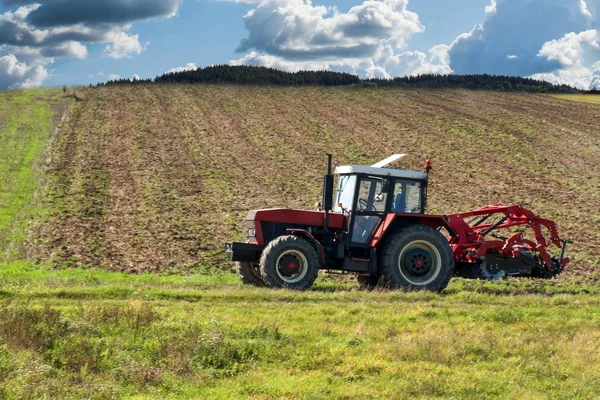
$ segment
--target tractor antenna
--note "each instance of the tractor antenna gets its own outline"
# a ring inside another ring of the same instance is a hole
[[[426,178],[424,192],[424,203],[423,212],[425,212],[427,206],[428,194],[429,178],[430,172],[432,169],[432,161],[428,159],[427,159],[424,166],[427,175]]]

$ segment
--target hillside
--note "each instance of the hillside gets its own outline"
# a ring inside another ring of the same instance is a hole
[[[592,398],[600,392],[599,287],[596,277],[598,169],[593,161],[598,154],[597,105],[550,97],[458,91],[423,92],[390,90],[305,89],[167,86],[92,89],[65,96],[57,89],[0,92],[0,345],[0,398],[101,399],[287,399]],[[355,282],[322,274],[309,292],[244,287],[222,259],[222,241],[240,234],[245,210],[258,206],[309,206],[318,196],[326,149],[334,152],[338,161],[370,162],[394,151],[408,150],[407,167],[419,168],[425,155],[434,158],[433,212],[451,211],[518,196],[543,214],[554,217],[577,242],[575,268],[558,280],[510,279],[494,282],[453,279],[443,294],[358,290]]]
[[[395,152],[409,153],[402,166],[419,170],[426,157],[434,161],[429,213],[451,213],[493,203],[521,202],[541,215],[556,220],[564,236],[576,241],[568,251],[573,260],[569,274],[594,280],[598,277],[595,269],[600,263],[600,212],[600,187],[598,106],[539,95],[494,93],[458,90],[427,91],[384,89],[247,87],[227,86],[156,85],[85,89],[85,100],[74,105],[53,147],[50,169],[53,199],[61,211],[47,226],[42,239],[46,241],[45,253],[58,265],[96,266],[118,271],[163,271],[168,269],[230,267],[223,260],[223,243],[229,239],[239,239],[246,210],[270,207],[310,207],[319,199],[326,152],[333,152],[338,163],[371,163]]]

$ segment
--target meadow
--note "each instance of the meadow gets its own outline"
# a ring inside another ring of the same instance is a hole
[[[600,169],[591,161],[598,153],[597,105],[572,102],[547,96],[459,91],[428,92],[391,90],[257,88],[222,86],[163,86],[153,87],[85,89],[74,99],[54,90],[0,92],[0,234],[0,398],[154,398],[259,399],[520,398],[594,398],[600,390],[600,286],[597,282],[598,212],[593,208],[598,196]],[[418,168],[424,156],[435,159],[432,211],[439,212],[520,198],[541,214],[558,220],[561,228],[580,243],[572,247],[572,270],[556,280],[508,279],[496,283],[455,279],[442,294],[359,290],[352,278],[323,275],[307,293],[243,287],[222,257],[222,241],[241,235],[239,227],[247,209],[269,206],[305,206],[317,198],[324,150],[331,149],[340,161],[366,162],[396,150],[411,149],[407,167]],[[465,197],[465,182],[473,189]]]

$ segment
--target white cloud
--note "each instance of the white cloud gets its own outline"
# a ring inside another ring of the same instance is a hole
[[[55,46],[46,47],[41,50],[41,54],[46,57],[52,58],[59,57],[67,57],[72,58],[85,59],[88,54],[87,47],[80,43],[75,41],[68,41]]]
[[[109,74],[108,79],[111,80],[117,80],[121,79],[121,76],[116,74]]]
[[[181,67],[177,67],[166,71],[166,74],[180,72],[197,70],[198,68],[196,64],[194,63],[187,63],[185,66]]]
[[[558,83],[563,83],[581,87],[588,87],[592,72],[586,66],[586,62],[599,57],[593,53],[598,51],[598,29],[600,25],[598,17],[600,0],[494,0],[486,9],[486,20],[469,32],[458,36],[449,49],[449,65],[456,74],[477,74],[484,73],[504,75],[532,76]]]
[[[356,74],[367,78],[429,73],[450,73],[447,55],[447,45],[436,46],[427,54],[420,52],[401,52],[412,35],[424,31],[417,14],[408,10],[408,0],[368,0],[352,8],[345,14],[336,9],[313,5],[309,0],[263,0],[257,7],[249,11],[243,19],[249,36],[241,42],[238,50],[248,52],[241,58],[229,62],[234,65],[248,65],[265,66],[289,71],[308,70],[331,70]]]
[[[486,14],[492,14],[496,12],[497,2],[496,0],[491,0],[491,4],[485,7],[485,10]]]
[[[346,13],[340,13],[337,9],[320,6],[313,6],[310,0],[264,0],[255,8],[249,11],[243,19],[249,36],[240,43],[239,51],[247,51],[254,50],[259,52],[283,57],[292,60],[306,60],[372,57],[382,45],[389,45],[395,48],[403,47],[411,34],[422,32],[425,28],[419,23],[418,15],[407,10],[408,0],[386,0],[380,1],[368,0],[361,4],[353,7]]]
[[[24,74],[22,85],[33,85],[42,83],[46,66],[54,62],[55,58],[70,58],[85,59],[89,53],[86,44],[107,43],[103,56],[119,59],[141,54],[149,43],[142,44],[138,35],[129,33],[133,21],[174,17],[182,0],[114,0],[92,1],[70,0],[53,1],[47,0],[0,0],[0,4],[10,9],[0,15],[0,57],[13,56],[9,59],[17,59],[19,65],[24,65],[39,72],[33,77],[26,78]],[[9,86],[4,83],[0,83],[0,90]],[[12,11],[11,6],[22,6]]]
[[[448,62],[448,46],[444,45],[438,45],[431,48],[427,54],[416,51],[409,51],[398,54],[394,54],[392,49],[388,48],[384,49],[384,55],[376,61],[384,67],[390,77],[410,75],[431,74],[448,74],[453,73]]]
[[[448,46],[440,45],[431,49],[428,54],[420,52],[405,52],[396,54],[389,48],[384,49],[374,57],[358,58],[350,58],[333,60],[290,61],[282,57],[256,52],[251,52],[242,58],[230,61],[230,65],[244,65],[263,66],[291,72],[296,72],[302,70],[329,70],[350,73],[365,78],[390,78],[396,76],[427,74],[448,74],[452,72],[441,49]]]
[[[549,73],[532,74],[531,78],[548,82],[555,84],[564,84],[582,89],[588,89],[592,78],[592,73],[588,68],[582,67],[576,68],[562,69]]]
[[[589,11],[588,6],[585,0],[580,0],[580,8],[582,13],[586,16],[590,18],[593,18],[593,16],[591,12]]]
[[[212,1],[222,2],[226,2],[244,4],[257,4],[261,3],[261,0],[214,0]],[[203,1],[201,0],[195,0],[198,1]]]
[[[116,59],[130,58],[134,55],[140,55],[148,45],[148,43],[142,44],[140,43],[138,34],[130,35],[124,32],[117,32],[111,39],[112,43],[106,47],[103,53],[104,56]]]
[[[136,81],[141,79],[140,76],[139,76],[136,74],[134,74],[132,78],[133,81]]]
[[[29,65],[18,60],[16,56],[10,54],[0,57],[0,87],[9,88],[27,88],[39,86],[48,75],[48,71],[41,65]]]
[[[539,57],[545,58],[550,61],[556,61],[560,64],[560,68],[548,73],[533,74],[533,78],[559,84],[567,84],[582,89],[587,89],[593,86],[594,72],[585,66],[585,58],[599,59],[600,55],[600,32],[596,30],[588,30],[578,34],[570,33],[559,39],[546,42],[542,47],[538,54]]]
[[[594,69],[592,72],[592,78],[589,87],[590,90],[599,90],[600,92],[600,61],[595,63],[593,67]]]
[[[558,61],[562,67],[566,67],[577,66],[581,64],[585,51],[596,52],[600,54],[600,35],[598,30],[589,30],[577,34],[573,32],[567,34],[563,37],[559,39],[545,42],[537,56],[544,57],[550,61]]]

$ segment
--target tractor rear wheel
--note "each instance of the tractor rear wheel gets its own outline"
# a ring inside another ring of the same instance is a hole
[[[238,277],[240,278],[243,284],[248,285],[252,285],[260,287],[266,286],[266,284],[262,278],[260,271],[260,267],[258,263],[244,262],[236,262],[236,268]]]
[[[454,258],[450,247],[445,237],[438,231],[423,225],[413,225],[396,231],[387,241],[384,246],[382,256],[382,275],[387,287],[403,289],[408,291],[423,290],[439,292],[446,287],[454,272]]]
[[[319,258],[316,250],[310,243],[299,237],[292,235],[285,235],[277,238],[270,242],[263,251],[260,260],[260,269],[262,277],[268,286],[276,288],[287,288],[299,290],[304,290],[311,286],[317,278],[319,267]]]

